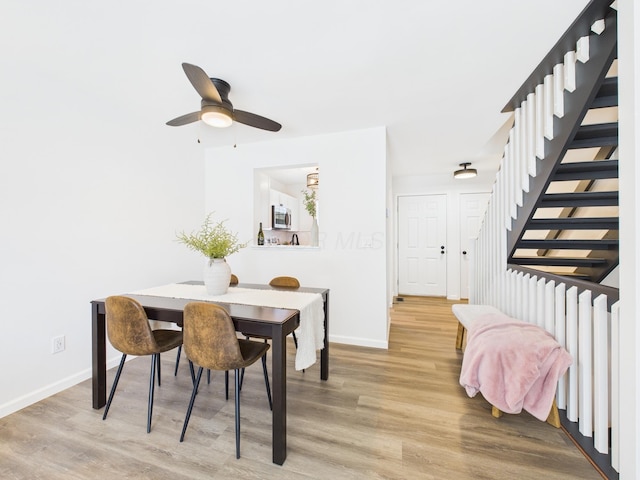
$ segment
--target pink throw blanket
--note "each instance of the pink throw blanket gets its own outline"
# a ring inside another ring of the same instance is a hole
[[[460,382],[470,397],[474,397],[480,391],[486,400],[505,413],[520,413],[523,408],[539,420],[545,421],[549,415],[559,378],[564,374],[572,362],[572,357],[550,334],[540,327],[500,314],[488,314],[478,317],[469,333],[461,369]]]

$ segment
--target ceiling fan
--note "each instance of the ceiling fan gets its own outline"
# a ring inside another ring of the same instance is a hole
[[[181,126],[201,120],[209,125],[222,128],[230,126],[234,121],[253,127],[275,132],[281,130],[281,125],[274,121],[253,113],[235,109],[229,100],[228,95],[231,87],[226,81],[215,78],[210,78],[200,67],[187,63],[181,63],[187,77],[195,89],[202,98],[200,110],[180,116],[165,123],[170,126]]]

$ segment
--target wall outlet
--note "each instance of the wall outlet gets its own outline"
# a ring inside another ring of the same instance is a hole
[[[61,352],[65,350],[65,337],[66,336],[62,335],[61,336],[57,336],[52,339],[52,353],[57,353]]]

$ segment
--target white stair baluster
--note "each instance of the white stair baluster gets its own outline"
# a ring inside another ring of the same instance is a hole
[[[556,340],[562,347],[566,348],[566,316],[565,303],[566,285],[563,283],[559,283],[555,289],[555,335]],[[559,380],[556,398],[558,409],[566,409],[567,399],[567,381],[568,375],[566,374]]]
[[[576,61],[576,51],[568,51],[564,56],[564,88],[569,92],[575,91],[576,87],[576,71],[575,67]]]
[[[545,290],[545,279],[541,277],[537,281],[535,286],[536,290],[536,303],[535,312],[532,313],[535,315],[533,322],[538,326],[543,327],[544,325],[544,317],[546,309],[545,306],[546,299]]]
[[[522,272],[518,272],[516,279],[517,280],[516,285],[516,301],[515,318],[523,320],[523,300],[524,282],[525,284],[524,275]]]
[[[529,316],[530,314],[530,308],[529,304],[531,300],[531,294],[530,283],[531,275],[528,273],[523,276],[522,292],[521,303],[522,303],[521,312],[520,316],[518,318],[527,322],[530,322]]]
[[[599,35],[605,30],[606,26],[605,21],[604,19],[601,19],[594,22],[591,27],[591,31]]]
[[[528,120],[529,114],[528,112],[531,107],[526,100],[521,103],[520,130],[520,136],[519,134],[520,142],[520,184],[523,192],[529,192],[528,160]]]
[[[553,101],[553,74],[547,74],[544,79],[544,136],[551,141],[554,137]]]
[[[594,336],[593,340],[594,350],[594,444],[597,451],[604,454],[608,454],[609,444],[609,376],[608,347],[609,343],[608,334],[607,295],[599,295],[594,301]]]
[[[514,131],[513,140],[512,163],[514,167],[514,177],[515,199],[516,204],[521,207],[523,204],[523,192],[521,184],[522,154],[521,156],[521,118],[522,110],[520,107],[515,109],[514,114],[515,122],[512,130]]]
[[[543,327],[546,331],[555,336],[555,303],[554,301],[555,281],[550,281],[545,283],[545,279],[540,280],[543,284],[545,301],[544,302],[544,312],[539,321],[539,325]]]
[[[535,93],[530,93],[527,97],[528,106],[527,111],[527,172],[529,176],[534,177],[537,175],[536,166],[536,104],[536,98]],[[527,178],[527,183],[530,181]]]
[[[509,214],[509,210],[507,202],[507,195],[508,189],[506,184],[505,186],[505,167],[504,156],[503,158],[502,165],[498,172],[497,185],[498,185],[499,199],[501,207],[501,217],[503,225],[506,230],[511,230],[511,218]]]
[[[562,118],[564,115],[564,65],[560,63],[554,66],[553,71],[553,77],[554,83],[553,88],[554,92],[553,96],[554,100],[554,115],[559,118]]]
[[[511,288],[510,286],[511,296],[511,310],[509,315],[513,317],[517,318],[518,314],[519,302],[520,297],[519,296],[518,289],[520,278],[520,274],[512,269],[510,276],[510,280]]]
[[[618,301],[612,305],[611,310],[611,401],[611,464],[619,473],[620,467],[620,427],[619,397],[620,387],[619,368],[620,364],[619,349],[619,334],[620,306]]]
[[[510,205],[510,214],[513,219],[517,219],[517,211],[516,174],[516,166],[514,152],[514,130],[513,127],[510,133],[509,148],[507,160],[508,170],[509,175],[508,178],[510,193],[510,197],[509,201]]]
[[[569,367],[568,376],[567,415],[568,421],[575,422],[578,420],[578,321],[577,295],[577,287],[573,286],[566,291],[566,334],[567,344],[566,348],[573,358],[573,364]]]
[[[544,86],[541,84],[536,87],[535,91],[536,105],[536,133],[535,150],[537,158],[541,159],[541,160],[545,158],[544,126]]]
[[[590,54],[589,49],[589,36],[585,36],[578,39],[576,47],[576,59],[582,63],[586,63],[589,59]]]
[[[585,290],[579,296],[578,337],[579,395],[579,399],[578,403],[579,407],[579,423],[578,427],[581,434],[586,437],[592,437],[593,433],[593,407],[592,403],[593,387],[593,352],[592,341],[593,335],[591,295],[591,291]]]

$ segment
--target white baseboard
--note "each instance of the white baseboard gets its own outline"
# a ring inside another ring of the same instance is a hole
[[[48,385],[10,401],[0,406],[0,418],[4,417],[20,410],[51,396],[76,385],[92,377],[92,369],[89,368]],[[107,362],[107,370],[118,365],[121,357],[120,356]],[[90,402],[86,407],[91,408]]]
[[[329,336],[329,341],[333,343],[337,343],[357,346],[361,346],[384,349],[388,349],[388,341],[380,341],[364,338],[351,337],[330,335]]]
[[[87,369],[41,388],[20,397],[0,406],[0,418],[6,416],[62,391],[75,385],[91,377],[91,369]],[[90,407],[89,403],[87,406]]]

